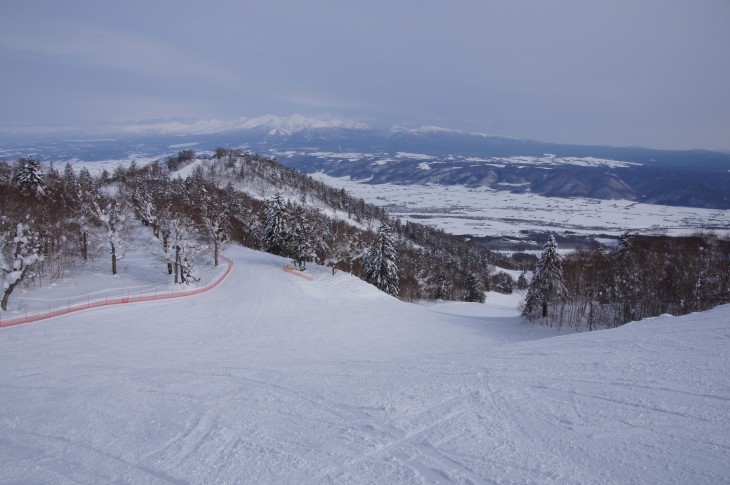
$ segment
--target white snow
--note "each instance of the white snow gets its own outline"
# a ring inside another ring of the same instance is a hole
[[[244,119],[236,126],[236,129],[249,129],[262,127],[267,129],[271,135],[275,134],[288,135],[313,129],[328,128],[362,129],[366,129],[367,125],[348,120],[332,119],[327,120],[310,118],[305,117],[295,113],[294,115],[286,117],[281,117],[273,115],[266,115],[258,118]]]
[[[417,153],[406,152],[402,152],[398,151],[400,152],[396,152],[396,158],[414,159],[421,160],[432,160],[436,158],[430,155]]]
[[[232,273],[216,290],[186,299],[98,309],[0,331],[0,476],[5,483],[430,483],[721,483],[730,475],[730,377],[730,306],[681,318],[661,317],[608,331],[563,335],[523,322],[515,308],[520,296],[489,294],[486,304],[446,303],[421,306],[398,302],[348,274],[311,266],[312,282],[281,271],[285,259],[232,246],[227,252],[235,262]]]
[[[453,133],[456,134],[461,133],[459,131],[432,125],[422,126],[418,128],[409,128],[402,126],[398,125],[394,125],[390,130],[391,133],[406,133],[418,135],[439,134]]]
[[[627,230],[642,234],[685,235],[712,230],[721,235],[730,233],[730,210],[707,209],[644,204],[626,200],[575,199],[547,197],[531,193],[513,193],[485,187],[473,187],[429,184],[421,185],[371,184],[351,180],[347,177],[333,177],[316,172],[312,177],[334,187],[344,188],[349,194],[379,206],[387,200],[389,213],[403,220],[434,226],[454,234],[480,236],[508,235],[520,237],[522,230],[572,231],[581,234],[620,234]]]
[[[632,162],[620,161],[609,159],[603,159],[595,157],[557,157],[554,155],[546,154],[542,157],[530,156],[494,157],[483,161],[508,165],[513,164],[521,166],[532,165],[541,168],[558,165],[568,165],[588,167],[628,168],[626,167],[639,166],[643,164]],[[479,161],[479,159],[466,159],[469,161]]]
[[[191,142],[187,143],[184,143],[168,145],[168,148],[174,149],[185,148],[189,148],[197,145],[201,143],[199,142]]]

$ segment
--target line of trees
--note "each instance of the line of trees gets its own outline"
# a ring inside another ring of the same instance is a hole
[[[638,237],[625,233],[616,249],[610,251],[604,250],[578,251],[564,258],[559,255],[555,238],[550,237],[536,266],[524,303],[523,315],[548,326],[593,329],[619,326],[629,322],[667,313],[677,315],[706,310],[718,305],[730,302],[730,241],[706,234],[687,237]]]

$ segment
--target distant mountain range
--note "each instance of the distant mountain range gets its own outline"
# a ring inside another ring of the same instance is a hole
[[[31,154],[44,161],[63,162],[70,159],[97,160],[158,159],[188,147],[202,153],[219,147],[238,148],[276,157],[280,163],[308,172],[321,171],[333,176],[347,176],[370,183],[425,184],[457,184],[471,186],[488,186],[494,189],[516,192],[532,192],[547,196],[634,200],[647,203],[722,209],[730,209],[730,153],[701,150],[676,151],[629,147],[567,145],[462,132],[431,126],[412,129],[397,126],[387,130],[376,129],[352,121],[311,119],[300,116],[280,117],[271,115],[258,118],[241,118],[226,122],[215,120],[192,123],[149,123],[126,127],[123,133],[103,138],[85,139],[78,137],[37,137],[0,142],[0,157],[10,161]]]

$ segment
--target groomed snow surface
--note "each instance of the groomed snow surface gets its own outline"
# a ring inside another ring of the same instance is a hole
[[[606,331],[564,335],[523,322],[515,308],[518,298],[489,294],[487,304],[446,303],[421,306],[400,302],[347,274],[311,267],[312,282],[281,271],[285,259],[233,246],[226,251],[236,264],[228,278],[214,291],[184,299],[96,309],[38,323],[2,329],[0,337],[0,483],[578,483],[721,483],[730,479],[730,306],[681,318],[661,317]]]

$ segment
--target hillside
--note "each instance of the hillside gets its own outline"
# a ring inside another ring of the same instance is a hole
[[[730,306],[679,318],[665,316],[606,331],[558,336],[551,330],[523,323],[514,307],[517,298],[490,294],[486,304],[452,303],[424,307],[400,302],[345,273],[312,266],[313,282],[282,272],[283,258],[232,246],[233,272],[215,291],[185,299],[100,309],[0,331],[0,427],[1,477],[9,483],[133,483],[437,483],[720,483],[730,474],[727,458],[730,430],[728,418]]]

